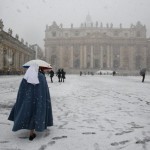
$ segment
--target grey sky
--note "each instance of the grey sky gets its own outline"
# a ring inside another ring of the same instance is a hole
[[[116,28],[121,22],[124,27],[129,27],[131,23],[136,24],[138,20],[143,24],[145,24],[147,28],[147,36],[150,37],[150,16],[149,18],[150,10],[150,0],[0,0],[0,19],[2,19],[4,23],[4,30],[7,31],[10,27],[13,31],[13,36],[19,33],[19,38],[22,38],[30,44],[35,44],[35,43],[39,44],[44,49],[44,41],[45,31],[46,25],[50,25],[55,20],[58,24],[63,23],[63,27],[70,27],[70,24],[73,23],[75,27],[79,27],[81,23],[85,22],[85,18],[89,11],[90,16],[92,17],[92,21],[95,23],[96,21],[101,22],[106,26],[107,23],[113,23]]]

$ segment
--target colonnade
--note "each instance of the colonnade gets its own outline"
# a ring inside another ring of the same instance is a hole
[[[136,46],[127,46],[129,47],[123,46],[119,46],[119,48],[117,54],[114,52],[116,51],[115,46],[111,45],[112,44],[104,45],[98,45],[98,48],[93,48],[96,46],[93,44],[89,45],[80,45],[78,50],[79,52],[78,57],[79,61],[80,59],[78,68],[83,69],[90,68],[92,69],[96,69],[95,62],[95,60],[98,60],[98,68],[103,69],[114,69],[115,67],[118,69],[127,69],[132,70],[136,69],[136,62],[135,58],[137,54],[136,51]],[[70,62],[69,66],[70,68],[74,68],[74,51],[76,50],[72,44],[68,49],[68,54],[70,58]],[[142,48],[143,53],[141,66],[146,66],[146,48]],[[59,61],[62,67],[63,67],[62,60],[63,59],[63,55],[66,55],[66,53],[63,53],[63,49],[66,47],[61,46],[60,51],[60,61]],[[117,65],[113,62],[117,61],[118,62],[118,66],[114,66]],[[96,56],[94,53],[96,50],[98,53]],[[90,53],[88,53],[88,49],[90,46]],[[90,65],[88,66],[87,67],[89,61]],[[90,61],[87,59],[90,58]]]

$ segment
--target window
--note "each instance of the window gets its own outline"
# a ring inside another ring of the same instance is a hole
[[[65,33],[65,37],[68,37],[68,33]]]
[[[140,37],[141,35],[139,30],[136,34],[137,37]]]
[[[79,36],[79,32],[77,30],[75,33],[75,36]]]
[[[114,36],[118,36],[119,35],[118,31],[115,31],[114,34]]]
[[[124,37],[128,37],[128,33],[123,34],[126,36]]]
[[[52,34],[53,37],[56,37],[56,31],[53,31]]]

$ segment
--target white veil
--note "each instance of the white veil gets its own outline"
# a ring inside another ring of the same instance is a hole
[[[29,84],[30,83],[36,85],[34,84],[39,84],[38,74],[39,66],[36,64],[32,64],[28,69],[25,74],[24,76],[24,80],[25,78]]]

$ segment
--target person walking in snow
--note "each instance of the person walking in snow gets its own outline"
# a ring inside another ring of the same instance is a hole
[[[53,81],[54,71],[52,70],[51,69],[49,73],[50,75],[51,83],[53,83]]]
[[[41,132],[45,130],[48,126],[53,126],[53,117],[52,112],[51,99],[48,86],[47,83],[46,78],[43,73],[39,72],[39,67],[35,64],[29,67],[25,74],[25,75],[20,84],[17,97],[16,102],[13,107],[7,120],[14,121],[14,125],[13,126],[12,131],[17,131],[22,129],[26,129],[30,130],[29,135],[29,140],[33,140],[36,136],[35,130],[36,131]]]
[[[144,69],[140,70],[140,74],[142,77],[142,82],[144,82],[146,73],[146,68],[142,68]]]
[[[57,74],[56,72],[56,76],[58,77],[58,82],[61,82],[61,69],[58,69]]]
[[[64,82],[64,80],[66,77],[65,78],[66,73],[62,68],[61,73],[61,82]]]

